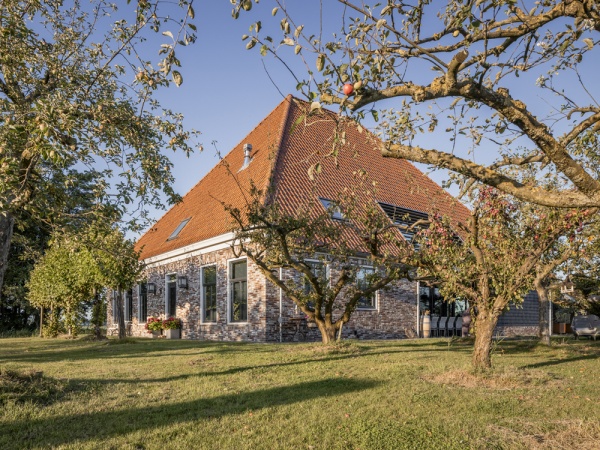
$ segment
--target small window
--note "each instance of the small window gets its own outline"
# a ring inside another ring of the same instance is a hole
[[[323,206],[331,215],[332,219],[337,220],[344,220],[345,218],[342,210],[338,204],[334,201],[322,198],[318,198]]]
[[[374,269],[370,267],[361,267],[357,273],[356,281],[358,289],[363,290],[368,288],[370,283],[369,276],[374,273]],[[357,309],[376,309],[376,294],[377,293],[373,292],[370,294],[362,297],[358,300],[357,305]]]
[[[216,266],[209,266],[202,268],[202,288],[203,310],[203,322],[217,322],[216,283]]]
[[[138,296],[138,322],[142,323],[147,321],[147,298],[148,292],[147,287],[147,283],[144,282],[139,285]]]
[[[247,322],[247,260],[233,262],[230,267],[230,322]]]
[[[191,216],[190,218],[184,219],[177,227],[169,237],[168,236],[167,242],[176,238],[191,219]]]

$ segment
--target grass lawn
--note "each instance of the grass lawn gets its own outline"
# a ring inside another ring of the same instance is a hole
[[[0,340],[0,449],[42,448],[189,449],[434,449],[497,448],[600,449],[600,342],[560,340],[550,349],[529,341],[501,341],[495,349],[493,373],[475,378],[469,371],[471,346],[467,343],[442,339],[394,341],[356,341],[328,349],[316,344],[253,344],[137,339],[125,341],[51,340],[27,338]]]

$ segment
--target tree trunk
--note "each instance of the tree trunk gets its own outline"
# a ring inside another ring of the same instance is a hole
[[[323,344],[330,344],[335,342],[336,334],[337,327],[332,324],[324,322],[317,322],[318,327],[321,334]]]
[[[9,252],[13,234],[14,222],[14,217],[6,211],[0,213],[0,301],[2,297],[2,290],[5,274],[7,269]]]
[[[44,313],[44,309],[43,305],[40,309],[40,313],[39,328],[39,336],[40,338],[43,337],[43,323]]]
[[[117,294],[117,300],[116,304],[117,308],[118,333],[118,339],[122,339],[126,338],[126,332],[124,316],[122,297],[122,291],[118,289]]]
[[[535,279],[534,285],[539,298],[539,329],[538,333],[540,341],[543,345],[551,346],[550,331],[551,324],[549,318],[550,306],[550,302],[548,298],[548,292],[546,288],[542,283],[542,281]]]
[[[484,371],[492,367],[491,357],[493,334],[495,328],[498,320],[498,317],[488,312],[479,311],[476,322],[475,333],[475,338],[474,349],[472,359],[472,366],[477,371]]]

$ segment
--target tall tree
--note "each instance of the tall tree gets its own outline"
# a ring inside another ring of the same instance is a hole
[[[600,206],[600,175],[598,163],[598,131],[600,127],[600,108],[597,101],[596,64],[599,52],[600,4],[595,0],[550,0],[520,3],[513,0],[497,0],[436,2],[427,0],[373,2],[338,0],[339,10],[326,12],[327,22],[299,23],[293,12],[294,5],[276,0],[270,6],[260,3],[277,17],[279,31],[274,30],[264,17],[250,27],[247,48],[259,48],[262,55],[272,54],[295,72],[298,88],[310,99],[339,105],[342,110],[361,118],[370,111],[379,122],[379,130],[384,140],[381,150],[385,157],[406,159],[450,170],[462,175],[458,180],[463,184],[476,179],[525,201],[560,208]],[[570,182],[562,189],[550,193],[538,182],[524,184],[500,169],[531,163],[561,175]],[[233,1],[235,18],[252,6],[251,0]],[[332,30],[332,21],[339,16],[339,30]],[[293,65],[294,54],[305,66]],[[299,74],[298,67],[306,67],[306,75]],[[281,32],[281,39],[272,36]],[[331,7],[331,2],[319,7]]]
[[[96,179],[95,203],[111,204],[120,211],[127,205],[137,201],[142,209],[149,204],[162,206],[161,192],[171,201],[178,199],[172,189],[171,163],[163,153],[164,149],[192,151],[188,140],[192,135],[183,128],[181,115],[162,108],[153,95],[157,88],[183,82],[175,48],[195,41],[195,26],[188,22],[194,15],[190,0],[179,0],[176,6],[161,0],[138,1],[133,5],[119,5],[103,0],[95,0],[88,5],[81,2],[7,0],[0,7],[0,112],[4,124],[0,129],[0,289],[3,283],[15,219],[20,211],[27,210],[31,215],[41,217],[45,200],[50,193],[43,190],[45,171],[73,168]],[[163,36],[158,58],[149,57],[143,43],[150,33],[160,31]]]

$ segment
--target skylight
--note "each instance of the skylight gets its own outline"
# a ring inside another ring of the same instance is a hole
[[[401,225],[399,230],[403,236],[408,242],[412,242],[413,239],[416,233],[421,227],[407,229],[420,220],[428,220],[428,214],[423,212],[413,210],[386,203],[378,202],[379,205],[394,224]]]
[[[345,218],[343,212],[339,206],[334,201],[322,198],[318,198],[326,210],[330,212],[332,219],[337,220],[344,220]]]
[[[190,218],[184,219],[177,227],[169,237],[168,236],[167,242],[176,238],[191,219],[191,216]]]

